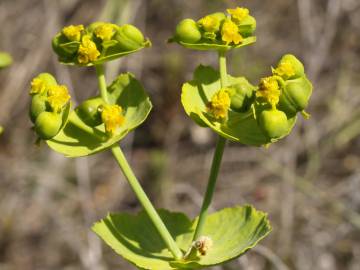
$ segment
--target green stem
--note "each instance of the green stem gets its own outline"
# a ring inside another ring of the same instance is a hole
[[[212,162],[210,174],[206,191],[203,201],[198,221],[194,236],[192,241],[196,241],[202,235],[204,224],[205,224],[209,209],[215,189],[217,178],[218,176],[224,150],[226,143],[226,139],[219,135],[215,151]],[[219,60],[220,76],[221,88],[227,87],[227,79],[226,60],[225,51],[219,51]]]
[[[156,210],[147,196],[136,177],[127,161],[119,145],[115,144],[111,149],[112,152],[119,166],[122,171],[135,194],[155,227],[166,245],[176,260],[180,260],[183,255],[176,243],[163,222],[160,217]],[[106,83],[103,65],[96,65],[96,72],[98,77],[99,85],[101,96],[105,102],[108,102]]]

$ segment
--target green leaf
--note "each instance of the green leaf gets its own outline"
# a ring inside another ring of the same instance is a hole
[[[5,52],[0,52],[0,68],[4,68],[12,64],[13,60],[10,54],[9,54]]]
[[[140,82],[136,80],[132,74],[128,73],[119,75],[108,88],[108,96],[110,104],[118,104],[124,109],[125,124],[111,137],[107,137],[103,123],[97,127],[89,127],[81,120],[75,111],[71,112],[67,123],[63,130],[56,136],[53,139],[46,141],[50,148],[69,157],[77,157],[89,155],[105,150],[122,139],[131,131],[141,124],[147,117],[152,107],[151,103]]]
[[[136,266],[140,269],[158,270],[177,269],[192,269],[208,267],[214,265],[221,264],[238,257],[254,246],[271,232],[271,228],[266,214],[253,208],[252,206],[247,205],[242,207],[227,208],[212,214],[208,216],[204,228],[204,236],[208,236],[212,239],[213,243],[212,247],[205,256],[200,256],[190,260],[175,261],[155,229],[145,212],[141,212],[136,215],[132,215],[124,213],[114,214],[110,214],[105,218],[95,224],[92,228],[95,233],[99,236],[117,253]],[[184,214],[178,213],[172,213],[166,210],[158,210],[159,214],[173,237],[182,251],[186,253],[192,243],[192,239],[197,223],[197,219],[191,222]]]
[[[217,50],[224,51],[229,50],[233,48],[235,49],[243,47],[252,44],[256,42],[256,38],[255,36],[251,36],[251,37],[244,38],[242,42],[239,44],[234,46],[222,44],[221,43],[217,44],[213,42],[208,41],[210,42],[203,41],[199,43],[193,44],[183,42],[179,41],[178,43],[183,46],[190,49],[199,50]]]
[[[222,122],[215,120],[207,111],[207,104],[215,93],[221,88],[219,74],[217,71],[210,67],[200,65],[194,73],[194,79],[191,81],[184,84],[182,90],[181,100],[186,113],[199,125],[209,127],[220,135],[228,139],[239,142],[243,144],[257,146],[264,145],[274,141],[264,135],[257,123],[253,104],[247,112],[236,112],[230,109],[227,120]],[[241,84],[245,87],[254,87],[243,77],[233,77],[228,74],[228,85]],[[289,129],[289,134],[296,121],[296,116],[288,119]]]

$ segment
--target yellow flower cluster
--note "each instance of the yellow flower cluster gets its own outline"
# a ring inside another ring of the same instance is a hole
[[[80,41],[82,31],[84,31],[84,26],[80,24],[81,25],[71,25],[63,28],[62,31],[62,32],[69,40],[74,41]]]
[[[221,31],[222,40],[228,44],[232,42],[236,45],[240,43],[243,39],[239,32],[238,26],[233,22],[231,20],[227,19],[223,24]]]
[[[120,126],[124,124],[125,118],[122,114],[122,108],[118,105],[108,105],[108,104],[103,106],[102,110],[101,115],[102,120],[105,125],[105,129],[107,133],[113,135]]]
[[[34,78],[31,82],[31,83],[30,95],[40,94],[44,94],[46,90],[47,86],[47,84],[43,79],[39,78]]]
[[[218,30],[219,24],[220,23],[215,17],[211,16],[208,15],[198,21],[198,22],[206,32],[214,32]]]
[[[113,24],[109,23],[104,23],[95,28],[94,32],[96,36],[97,37],[103,40],[111,40],[111,39],[115,33],[115,29]]]
[[[247,17],[249,16],[249,10],[246,8],[236,7],[238,8],[232,9],[227,9],[227,11],[231,16],[231,18],[235,21],[233,22],[239,23]]]
[[[290,62],[284,61],[285,62],[281,62],[276,69],[273,70],[273,74],[277,75],[282,77],[289,78],[295,75],[295,71],[293,66]]]
[[[215,94],[214,94],[211,100],[207,106],[207,108],[208,112],[212,114],[216,119],[226,119],[228,115],[228,111],[230,107],[231,101],[229,94],[227,89],[221,89]]]
[[[256,92],[256,96],[259,97],[263,98],[268,102],[270,103],[273,108],[278,104],[280,95],[281,93],[280,88],[278,82],[274,76],[269,76],[271,77],[262,78],[259,86],[259,90]]]
[[[81,64],[86,64],[91,61],[94,61],[99,57],[100,53],[97,49],[96,44],[91,40],[90,36],[86,35],[82,37],[82,41],[79,47],[78,52],[78,62]]]
[[[70,99],[71,98],[68,91],[67,87],[64,85],[53,85],[55,86],[50,86],[48,92],[48,102],[53,111],[57,112],[61,111],[61,110]]]

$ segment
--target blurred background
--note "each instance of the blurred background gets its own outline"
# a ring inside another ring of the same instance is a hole
[[[314,92],[308,110],[312,117],[306,121],[300,117],[295,129],[290,136],[267,149],[250,147],[229,143],[225,151],[221,172],[212,206],[214,210],[238,204],[252,203],[258,209],[268,212],[274,231],[257,247],[239,259],[213,269],[222,270],[298,269],[305,270],[360,270],[360,74],[360,2],[356,0],[252,0],[245,1],[197,0],[191,1],[169,0],[90,0],[86,1],[74,0],[45,1],[35,0],[0,0],[0,50],[11,52],[15,63],[9,68],[0,71],[0,124],[6,129],[0,138],[0,270],[88,269],[92,270],[135,269],[104,244],[90,230],[91,224],[111,211],[137,212],[141,208],[109,152],[86,158],[68,159],[52,151],[44,144],[37,146],[28,116],[29,98],[28,93],[30,80],[40,72],[52,72],[60,83],[68,85],[75,100],[80,101],[94,94],[98,90],[94,69],[62,66],[58,63],[50,45],[51,37],[64,26],[71,24],[87,24],[97,20],[136,24],[152,41],[152,47],[108,65],[107,76],[109,82],[121,72],[129,71],[142,81],[152,100],[154,108],[147,121],[121,143],[132,166],[155,205],[177,211],[183,211],[192,218],[198,213],[206,184],[216,137],[210,130],[197,127],[185,114],[180,103],[181,83],[192,78],[192,72],[200,63],[217,67],[216,54],[192,51],[165,42],[172,34],[178,21],[186,17],[199,18],[211,12],[222,11],[229,7],[242,6],[250,8],[258,23],[256,44],[229,54],[229,72],[233,75],[244,75],[255,85],[259,78],[270,74],[270,69],[284,53],[295,53],[305,64],[307,72],[314,85]]]

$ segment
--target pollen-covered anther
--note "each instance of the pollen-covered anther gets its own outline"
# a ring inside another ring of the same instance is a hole
[[[259,86],[259,90],[256,92],[256,96],[259,97],[263,98],[274,107],[278,104],[280,95],[281,93],[278,82],[274,76],[269,76],[271,77],[262,78]]]
[[[208,103],[207,108],[208,112],[212,114],[216,119],[226,119],[228,115],[228,111],[230,107],[231,101],[229,94],[227,89],[220,89],[212,98],[210,102]]]
[[[105,125],[105,128],[106,132],[112,135],[116,132],[116,130],[124,124],[125,120],[125,118],[122,113],[122,108],[118,105],[104,105],[101,109],[101,115],[102,121]]]
[[[232,42],[236,45],[242,42],[243,39],[239,32],[238,26],[233,22],[231,20],[227,19],[223,24],[221,31],[222,40],[228,44]]]
[[[91,40],[90,36],[86,35],[87,36],[84,36],[78,50],[78,62],[81,64],[86,64],[89,62],[94,61],[99,57],[100,53],[97,48],[95,43]]]
[[[50,106],[53,110],[55,112],[59,112],[67,103],[70,99],[71,97],[69,94],[67,87],[64,85],[55,85],[50,87],[49,87],[47,100]]]
[[[62,29],[62,33],[70,40],[73,41],[80,41],[82,31],[84,31],[84,26],[80,24],[81,25],[72,25],[65,27]]]
[[[230,14],[232,19],[237,23],[239,23],[247,17],[249,16],[249,10],[246,8],[237,7],[234,9],[227,9],[228,14]]]
[[[194,246],[199,252],[202,256],[205,256],[210,249],[212,248],[213,244],[213,242],[211,238],[207,236],[201,236],[194,242]]]
[[[97,37],[103,40],[111,40],[115,33],[115,29],[113,24],[109,23],[104,23],[95,28],[94,32],[96,36]]]
[[[219,22],[217,18],[208,15],[198,21],[198,24],[205,30],[203,31],[210,32],[214,32],[218,30],[220,22]]]
[[[292,64],[288,62],[284,61],[285,62],[281,62],[276,69],[273,70],[273,74],[276,75],[287,78],[289,78],[295,75],[295,70]]]
[[[31,88],[29,94],[32,95],[39,94],[43,94],[46,90],[46,82],[42,79],[38,78],[34,78],[31,82]]]

